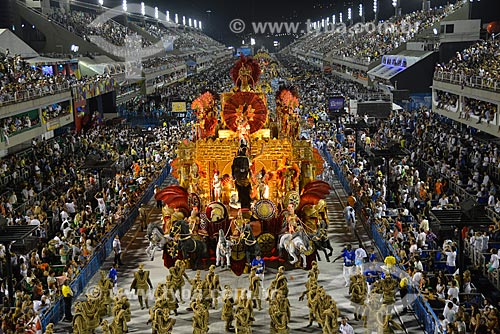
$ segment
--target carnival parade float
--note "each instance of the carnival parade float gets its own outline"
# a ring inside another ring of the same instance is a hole
[[[176,153],[178,157],[172,162],[173,174],[180,184],[162,189],[155,194],[156,199],[163,202],[163,222],[156,232],[158,237],[149,240],[163,248],[165,265],[170,268],[178,258],[191,259],[192,268],[203,266],[207,259],[215,259],[217,264],[228,265],[238,275],[248,270],[248,263],[258,254],[268,261],[287,261],[298,267],[308,267],[319,251],[329,248],[326,230],[328,222],[325,199],[331,188],[326,182],[315,179],[322,172],[323,160],[310,141],[300,139],[299,96],[292,87],[281,87],[273,93],[270,82],[277,74],[271,58],[265,53],[258,53],[254,58],[241,56],[229,73],[235,86],[230,91],[219,94],[209,90],[202,93],[192,104],[197,120],[193,127],[193,139],[179,142]],[[269,103],[268,98],[275,99]]]

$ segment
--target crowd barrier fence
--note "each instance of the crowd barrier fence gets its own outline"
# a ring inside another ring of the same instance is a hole
[[[74,293],[74,299],[83,292],[85,288],[92,278],[99,270],[106,259],[112,251],[113,238],[117,235],[121,238],[132,226],[138,214],[138,209],[142,203],[146,204],[152,197],[154,193],[154,186],[162,184],[170,173],[170,167],[168,166],[162,170],[156,181],[152,182],[145,191],[141,198],[132,209],[126,219],[106,234],[101,244],[96,248],[92,257],[86,265],[80,272],[76,278],[70,285]],[[64,302],[62,297],[59,297],[52,306],[41,318],[42,325],[44,330],[49,323],[56,323],[60,321],[64,315]]]

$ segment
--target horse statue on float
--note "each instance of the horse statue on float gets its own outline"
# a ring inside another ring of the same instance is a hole
[[[217,265],[218,267],[220,263],[224,268],[227,264],[227,267],[230,267],[230,263],[231,251],[232,242],[229,240],[227,240],[222,229],[220,229],[219,232],[218,242],[216,248],[216,267]]]
[[[205,241],[193,239],[189,229],[188,223],[183,219],[174,222],[172,228],[170,232],[170,237],[174,238],[174,240],[177,240],[177,244],[178,250],[182,251],[183,257],[187,259],[189,255],[191,255],[191,259],[195,259],[192,268],[195,270],[199,268],[201,259],[207,257],[207,247]]]
[[[288,233],[283,234],[280,238],[279,245],[279,251],[285,249],[292,258],[291,264],[297,263],[299,259],[299,255],[302,260],[302,266],[305,268],[307,265],[306,253],[311,251],[312,245],[311,238],[306,234],[302,228],[299,231],[292,234]]]
[[[150,258],[151,262],[154,260],[155,252],[163,250],[167,242],[167,238],[164,236],[162,227],[161,222],[150,222],[147,227],[147,231],[146,236],[149,241],[149,245],[146,249],[146,253]]]

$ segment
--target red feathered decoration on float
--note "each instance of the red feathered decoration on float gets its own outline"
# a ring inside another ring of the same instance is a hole
[[[216,135],[215,134],[215,129],[218,121],[217,118],[217,102],[219,98],[218,94],[208,90],[203,93],[196,99],[192,103],[191,107],[195,112],[198,121],[197,126],[197,139],[201,139]]]
[[[155,199],[160,200],[171,208],[177,209],[183,213],[186,217],[189,215],[190,209],[189,211],[188,192],[184,188],[177,185],[171,185],[161,190],[155,194]]]
[[[258,63],[251,57],[245,57],[242,53],[240,58],[230,70],[230,75],[235,85],[239,87],[243,84],[242,80],[246,80],[250,87],[254,87],[257,82],[258,82],[261,71]]]
[[[228,128],[237,133],[242,125],[247,123],[249,133],[253,133],[261,129],[264,125],[267,119],[268,110],[265,103],[258,95],[251,92],[237,92],[225,101],[223,111],[223,119]]]
[[[315,180],[310,182],[303,188],[302,193],[300,198],[300,202],[296,210],[299,211],[306,205],[316,205],[321,199],[325,199],[328,195],[330,193],[331,187],[328,183],[320,180]]]

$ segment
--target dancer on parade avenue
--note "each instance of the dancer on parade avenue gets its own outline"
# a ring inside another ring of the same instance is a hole
[[[146,308],[150,309],[149,308],[148,297],[149,288],[153,289],[153,286],[149,276],[150,272],[144,270],[144,264],[140,263],[138,269],[134,274],[134,279],[130,287],[130,291],[134,289],[140,303],[141,309],[145,309],[144,308],[143,300],[145,302]]]

